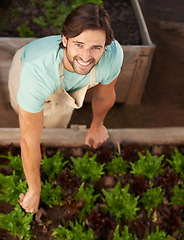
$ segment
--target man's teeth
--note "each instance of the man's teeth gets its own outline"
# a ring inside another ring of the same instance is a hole
[[[80,61],[79,59],[78,61],[81,65],[86,66],[90,64],[90,62],[85,63]]]

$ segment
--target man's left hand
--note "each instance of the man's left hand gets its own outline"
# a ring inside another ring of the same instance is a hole
[[[107,129],[104,125],[99,126],[101,127],[90,127],[88,131],[87,132],[85,142],[85,144],[96,149],[97,148],[106,141],[109,137],[109,135]]]

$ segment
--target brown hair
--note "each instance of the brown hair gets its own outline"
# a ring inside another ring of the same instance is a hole
[[[108,14],[103,7],[93,3],[86,3],[79,6],[72,11],[66,18],[64,23],[63,24],[61,32],[67,39],[75,37],[79,35],[85,30],[91,29],[98,30],[98,29],[103,30],[106,32],[106,41],[105,45],[110,45],[113,39],[113,32],[110,25],[110,18]],[[64,48],[63,44],[61,42],[59,47]]]

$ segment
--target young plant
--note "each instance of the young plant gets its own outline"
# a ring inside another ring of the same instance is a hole
[[[139,158],[139,160],[138,161],[134,163],[130,163],[132,168],[132,169],[131,173],[135,174],[137,176],[144,176],[148,178],[150,180],[152,180],[156,174],[160,174],[162,171],[162,160],[164,159],[164,155],[163,155],[159,157],[156,155],[152,156],[148,149],[146,150],[146,154],[145,156],[138,152]]]
[[[34,37],[34,31],[31,30],[29,21],[28,20],[21,25],[22,26],[17,27],[17,31],[18,31],[20,37]]]
[[[10,214],[1,214],[0,212],[0,228],[5,229],[9,231],[11,235],[18,237],[18,239],[30,240],[34,237],[31,232],[31,227],[30,223],[33,221],[33,217],[34,213],[25,213],[21,208],[19,204],[17,204],[14,209]]]
[[[137,207],[138,203],[139,196],[138,195],[135,199],[130,193],[128,193],[129,188],[129,184],[127,184],[125,188],[121,188],[121,186],[120,182],[118,182],[115,188],[110,189],[110,192],[105,191],[107,190],[102,189],[102,191],[105,197],[105,199],[103,199],[106,205],[105,208],[106,211],[109,212],[113,213],[116,218],[120,221],[123,218],[127,220],[131,220],[135,219],[137,212],[140,209]]]
[[[94,195],[94,189],[93,185],[89,185],[91,186],[87,187],[84,189],[84,182],[83,182],[80,187],[78,192],[74,198],[74,200],[79,201],[77,200],[83,199],[85,201],[84,206],[80,212],[80,221],[86,214],[90,213],[91,209],[95,208],[94,203],[96,200],[100,195],[101,194],[98,194]]]
[[[2,174],[0,174],[0,182],[1,190],[0,197],[0,201],[10,202],[12,205],[16,205],[19,198],[19,194],[22,193],[26,193],[28,189],[27,184],[27,180],[23,181],[15,174],[15,170],[14,170],[12,175],[8,176],[6,176]]]
[[[85,152],[87,153],[82,157],[83,158],[79,157],[76,159],[73,157],[71,157],[72,162],[73,164],[72,169],[73,167],[73,174],[79,176],[80,176],[83,181],[94,181],[99,180],[104,173],[103,171],[104,165],[105,164],[100,164],[96,161],[95,160],[97,156],[98,155],[94,154],[93,157],[89,157],[89,152]]]
[[[62,186],[58,185],[55,187],[54,188],[54,183],[52,182],[45,181],[45,183],[42,182],[41,185],[42,185],[41,194],[40,199],[41,197],[42,202],[43,202],[49,206],[51,209],[54,205],[58,205],[62,204],[62,197],[61,199],[62,192],[61,187]]]
[[[167,237],[166,234],[164,231],[159,231],[159,227],[157,225],[156,230],[156,232],[154,233],[152,232],[149,236],[147,233],[147,237],[142,240],[171,240],[171,237],[168,235]]]
[[[33,17],[33,22],[43,27],[47,27],[51,26],[55,28],[56,32],[60,33],[60,31],[62,24],[67,16],[71,10],[71,7],[67,6],[68,5],[64,2],[66,1],[59,1],[55,0],[51,1],[50,0],[46,0],[44,1],[39,1],[38,0],[37,5],[40,5],[44,10],[45,15],[37,17]]]
[[[41,165],[44,170],[44,171],[49,178],[49,180],[51,180],[59,175],[59,174],[63,169],[65,165],[66,165],[68,161],[64,161],[64,156],[59,152],[58,151],[55,155],[49,158],[46,158],[48,157],[44,155],[44,156],[42,160]]]
[[[174,195],[171,199],[172,204],[175,205],[184,205],[184,183],[182,183],[181,186],[181,188],[177,185],[174,186]]]
[[[150,217],[152,210],[158,206],[164,199],[164,195],[162,191],[162,188],[161,187],[158,187],[154,188],[148,189],[146,193],[145,193],[140,201],[143,202],[144,205],[146,210],[148,211],[148,217]]]
[[[69,0],[73,3],[71,7],[73,9],[82,4],[87,3],[90,1],[88,0]],[[89,2],[95,3],[99,5],[102,5],[103,7],[103,1],[101,0],[92,0]]]
[[[137,236],[130,233],[129,234],[129,230],[128,226],[124,226],[124,230],[121,232],[121,236],[120,237],[119,228],[119,223],[116,228],[114,233],[114,237],[113,240],[136,240],[138,239]]]
[[[106,167],[106,170],[107,168],[109,174],[112,175],[117,175],[121,177],[122,176],[125,174],[128,167],[128,165],[122,157],[121,157],[118,153]]]
[[[53,229],[53,234],[52,234],[56,240],[83,240],[81,239],[90,240],[95,240],[94,234],[92,229],[90,227],[87,231],[85,228],[85,222],[82,222],[80,225],[76,220],[74,223],[70,221],[70,225],[68,228],[60,225],[57,227],[59,228]]]
[[[171,160],[167,159],[167,160],[170,164],[174,171],[182,178],[184,178],[184,155],[182,154],[176,149],[174,153],[171,156]]]
[[[17,156],[12,156],[10,152],[9,151],[7,156],[5,155],[0,155],[0,157],[4,158],[9,160],[9,161],[8,165],[0,165],[0,167],[5,168],[11,169],[15,171],[15,175],[19,176],[21,178],[25,176],[24,173],[22,165],[22,162],[20,154],[16,155]]]

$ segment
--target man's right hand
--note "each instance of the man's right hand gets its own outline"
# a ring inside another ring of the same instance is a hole
[[[35,192],[28,190],[28,192],[24,195],[20,194],[19,197],[20,197],[19,202],[19,203],[23,209],[27,212],[36,213],[38,210],[40,198],[40,191],[36,192]]]

